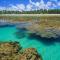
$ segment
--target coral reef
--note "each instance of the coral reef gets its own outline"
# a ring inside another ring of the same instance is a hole
[[[38,53],[36,49],[35,48],[31,48],[23,49],[22,48],[19,44],[18,42],[2,42],[4,43],[0,43],[0,60],[42,60],[41,57]]]
[[[34,48],[29,48],[25,49],[22,53],[21,55],[20,53],[20,59],[23,60],[42,60],[41,56],[38,54],[36,49]]]

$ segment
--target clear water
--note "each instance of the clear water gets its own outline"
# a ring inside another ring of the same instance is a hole
[[[4,42],[9,41],[7,42],[12,41],[18,41],[21,45],[24,49],[25,48],[32,47],[37,49],[38,50],[38,54],[39,52],[42,56],[43,60],[60,60],[60,43],[59,39],[57,40],[52,41],[48,40],[45,39],[45,40],[42,38],[37,38],[37,37],[33,35],[29,36],[30,35],[25,32],[26,31],[16,29],[16,27],[1,27],[0,30],[0,43],[1,41]]]

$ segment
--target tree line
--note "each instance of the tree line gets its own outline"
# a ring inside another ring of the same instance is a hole
[[[4,10],[0,11],[0,14],[60,14],[60,9],[55,9],[43,10],[42,9],[40,10],[28,11],[21,11],[23,12],[17,11],[10,11]]]

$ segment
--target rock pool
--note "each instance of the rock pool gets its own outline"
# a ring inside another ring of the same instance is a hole
[[[28,35],[30,34],[26,33],[28,32],[23,29],[21,30],[22,29],[18,29],[14,26],[9,26],[5,27],[0,27],[0,42],[4,42],[8,41],[6,42],[12,41],[16,41],[20,42],[21,46],[24,48],[33,47],[37,49],[38,51],[42,56],[43,60],[60,60],[60,38],[56,39],[55,40],[51,38],[52,39],[46,39],[39,37],[34,34]]]

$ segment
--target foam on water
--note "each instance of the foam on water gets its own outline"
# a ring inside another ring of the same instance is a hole
[[[49,40],[49,42],[42,40],[44,39],[36,38],[36,36],[31,35],[33,36],[29,36],[29,34],[25,33],[27,32],[17,30],[16,27],[2,27],[4,28],[0,28],[0,42],[3,41],[1,42],[9,41],[7,42],[12,41],[16,41],[20,42],[21,46],[24,48],[33,47],[37,49],[38,51],[42,56],[43,60],[60,60],[60,42],[50,42]],[[19,33],[19,34],[18,35],[18,33]]]

